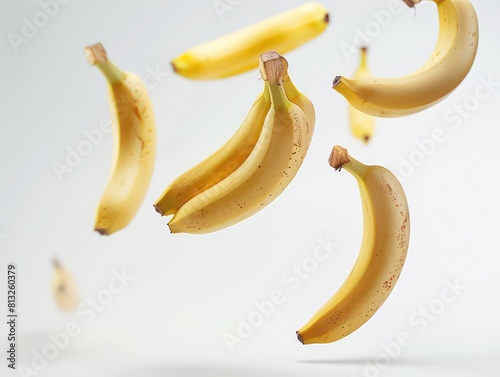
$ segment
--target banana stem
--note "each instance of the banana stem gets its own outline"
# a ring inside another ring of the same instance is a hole
[[[284,91],[282,86],[275,83],[271,83],[267,82],[266,84],[268,88],[272,105],[275,110],[278,110],[283,109],[289,107],[291,103],[290,102],[287,97]]]
[[[290,102],[284,91],[283,84],[283,80],[286,75],[288,64],[284,58],[275,51],[270,51],[261,54],[259,63],[260,67],[260,73],[262,78],[266,83],[271,98],[271,102],[275,110],[286,108],[290,106]]]
[[[93,45],[87,46],[85,49],[85,54],[88,62],[92,65],[96,65],[102,72],[110,83],[114,84],[122,82],[125,78],[126,74],[113,64],[108,58],[105,50],[101,43],[98,43]]]
[[[343,168],[356,177],[356,178],[361,179],[365,176],[369,168],[370,167],[353,158],[348,154],[348,150],[340,146],[336,145],[333,148],[329,158],[329,163],[335,170],[339,171]]]
[[[281,56],[275,51],[268,51],[260,55],[260,59],[259,63],[260,69],[260,73],[263,80],[270,83],[274,83],[279,85],[282,83],[283,79],[286,69]]]
[[[54,268],[59,269],[61,266],[58,260],[54,258],[52,261]]]

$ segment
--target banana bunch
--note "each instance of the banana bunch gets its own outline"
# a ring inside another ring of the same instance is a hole
[[[362,243],[358,257],[350,274],[340,288],[333,296],[297,333],[298,338],[303,344],[328,343],[342,339],[359,328],[370,319],[386,300],[397,282],[406,259],[409,242],[410,228],[409,211],[405,193],[399,181],[389,170],[380,166],[368,166],[349,156],[347,150],[339,146],[335,146],[330,157],[330,165],[337,170],[344,168],[356,178],[361,195],[364,223]]]
[[[57,260],[54,260],[53,262],[55,270],[52,280],[52,290],[56,303],[62,310],[69,311],[75,310],[79,303],[79,297],[73,277],[69,271],[61,266]]]
[[[404,77],[396,78],[380,78],[370,77],[355,79],[350,79],[340,76],[335,77],[333,81],[333,89],[343,95],[348,102],[357,109],[369,115],[380,117],[397,117],[409,115],[425,109],[439,102],[452,92],[463,80],[470,70],[475,59],[478,46],[478,23],[475,11],[469,0],[432,0],[437,4],[439,19],[439,36],[433,53],[426,63],[415,72]],[[411,8],[422,0],[404,0]]]
[[[326,28],[329,22],[329,12],[319,3],[307,3],[254,24],[222,37],[200,44],[189,49],[172,60],[171,64],[175,72],[183,76],[193,79],[217,79],[236,75],[258,67],[257,56],[266,51],[276,50],[282,55],[302,45],[321,34]]]
[[[168,224],[172,233],[209,233],[228,227],[249,217],[262,209],[270,203],[287,187],[298,171],[307,152],[314,131],[315,111],[311,101],[294,86],[288,74],[288,62],[274,50],[260,55],[260,71],[264,84],[264,90],[256,99],[244,121],[232,138],[212,155],[180,176],[169,185],[154,205],[157,211],[163,215],[174,215]]]
[[[156,151],[156,129],[153,109],[146,89],[139,77],[133,73],[122,71],[109,60],[101,43],[85,47],[85,53],[89,63],[98,67],[107,79],[110,104],[113,118],[113,141],[114,149],[112,166],[109,180],[98,207],[95,223],[95,230],[103,235],[109,235],[127,226],[136,214],[142,203],[147,191],[152,175]]]
[[[375,119],[371,116],[358,110],[353,106],[349,104],[349,122],[352,135],[366,143],[368,143],[374,132],[375,124]],[[372,77],[367,64],[367,48],[363,46],[360,50],[360,63],[353,77],[355,79],[363,79]]]

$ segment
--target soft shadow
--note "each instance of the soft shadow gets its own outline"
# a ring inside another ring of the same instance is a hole
[[[349,358],[308,360],[296,360],[297,363],[304,364],[309,364],[324,365],[328,364],[333,365],[365,365],[370,363],[376,364],[381,362],[376,358],[378,357],[374,357],[370,357],[364,358],[355,357],[357,358]],[[414,366],[419,366],[440,365],[445,366],[448,364],[452,363],[452,361],[444,359],[434,358],[418,358],[398,357],[393,358],[389,358],[391,365]]]
[[[279,371],[271,369],[266,370],[257,368],[250,368],[240,369],[232,367],[225,368],[218,366],[203,366],[176,365],[172,366],[161,366],[141,368],[129,368],[125,371],[121,371],[115,376],[126,377],[206,377],[282,377],[304,377],[303,373],[298,373],[283,371]]]

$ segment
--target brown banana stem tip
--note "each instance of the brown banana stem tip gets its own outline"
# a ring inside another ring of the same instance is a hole
[[[96,44],[85,47],[85,55],[89,64],[94,65],[98,63],[104,63],[108,62],[108,60],[106,52],[104,48],[100,42]]]
[[[422,0],[403,0],[403,2],[411,8],[414,8],[415,4],[417,4]]]
[[[342,169],[343,165],[349,162],[351,162],[350,161],[347,149],[344,148],[336,144],[333,148],[329,158],[329,162],[330,166],[334,168],[335,170],[339,171]]]
[[[304,344],[303,338],[302,337],[298,331],[296,331],[296,334],[299,341],[303,344]]]
[[[52,261],[54,268],[56,268],[57,269],[61,267],[59,262],[55,257]]]
[[[101,235],[103,236],[107,236],[108,234],[106,229],[102,228],[95,228],[95,231]]]
[[[336,76],[333,80],[332,84],[332,88],[334,88],[341,82],[341,78],[343,77],[340,76]]]
[[[275,51],[268,51],[260,55],[259,67],[261,76],[264,81],[268,81],[274,83],[281,83],[283,76],[285,72],[285,68],[282,59],[285,59]]]

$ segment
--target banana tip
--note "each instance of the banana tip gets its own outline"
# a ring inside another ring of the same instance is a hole
[[[153,205],[153,206],[156,212],[160,214],[162,216],[164,216],[164,213],[162,209],[156,204]]]
[[[175,73],[179,73],[177,68],[175,64],[173,63],[175,62],[172,62],[170,63],[171,67]]]
[[[297,338],[303,345],[304,343],[303,339],[301,335],[297,330],[296,332]]]
[[[97,232],[101,235],[105,236],[109,235],[109,234],[107,230],[108,229],[100,228],[95,228],[96,233]]]
[[[332,88],[335,88],[341,81],[341,76],[336,76],[333,80],[332,84]]]
[[[330,22],[330,18],[329,13],[326,13],[324,18],[324,22],[328,24]]]

